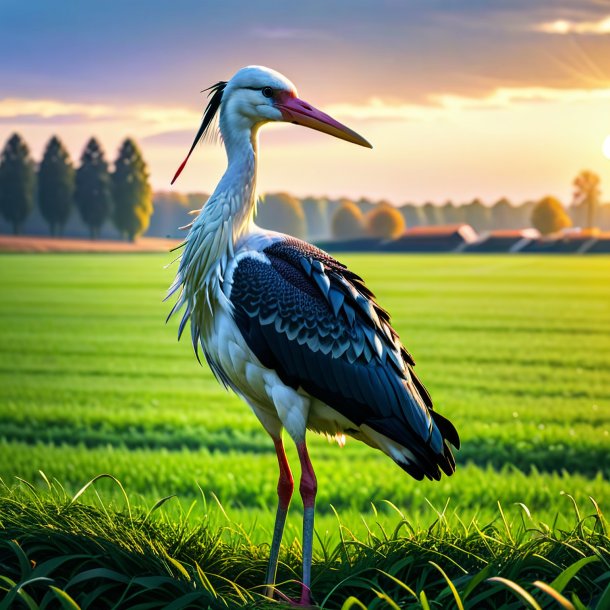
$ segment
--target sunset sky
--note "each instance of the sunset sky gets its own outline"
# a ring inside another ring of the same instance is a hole
[[[219,80],[226,80],[243,65],[260,64],[278,69],[296,84],[300,96],[361,133],[375,146],[371,151],[295,126],[272,126],[262,132],[259,188],[264,191],[286,190],[294,194],[386,198],[394,203],[454,200],[459,203],[477,196],[490,203],[505,195],[516,202],[551,194],[569,202],[573,177],[584,167],[600,173],[605,200],[610,199],[610,160],[601,153],[604,140],[610,133],[610,1],[604,0],[331,1],[301,2],[209,0],[79,2],[63,0],[1,0],[0,17],[0,145],[15,130],[23,134],[37,160],[50,136],[58,133],[76,159],[90,135],[97,135],[112,160],[122,139],[129,134],[141,143],[155,189],[169,189],[169,182],[197,131],[206,97],[199,91]],[[175,187],[181,191],[212,191],[224,168],[225,158],[221,146],[207,143],[198,149]]]

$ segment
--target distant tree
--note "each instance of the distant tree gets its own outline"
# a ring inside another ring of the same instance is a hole
[[[422,206],[409,203],[405,203],[400,209],[401,212],[405,220],[406,227],[412,227],[421,226],[426,224],[426,217],[424,212]]]
[[[599,224],[600,228],[604,231],[610,231],[610,203],[606,203],[599,206]]]
[[[537,203],[532,212],[532,216],[531,220],[534,227],[540,231],[540,233],[545,235],[557,232],[572,225],[571,220],[559,200],[551,196],[546,196]]]
[[[439,225],[443,224],[442,213],[437,205],[436,205],[431,202],[426,202],[422,207],[422,211],[425,218],[425,225]]]
[[[537,203],[538,202],[529,200],[522,203],[515,208],[516,222],[516,228],[527,228],[531,227],[531,218],[533,210]]]
[[[586,227],[591,228],[595,227],[596,215],[600,202],[601,193],[599,176],[593,172],[583,169],[573,181],[574,189],[573,201],[572,205],[576,208],[580,208],[583,211],[586,218]]]
[[[490,212],[491,216],[491,227],[497,229],[511,229],[515,228],[515,209],[507,198],[501,198],[493,205]]]
[[[19,134],[15,133],[8,139],[0,156],[0,214],[11,224],[14,235],[20,233],[23,224],[34,206],[35,170],[33,161],[30,157],[28,146]]]
[[[355,203],[348,200],[339,207],[333,215],[331,224],[333,237],[337,239],[351,239],[363,236],[363,215],[361,211]]]
[[[147,235],[166,237],[183,237],[184,233],[179,229],[189,224],[194,218],[188,214],[196,207],[190,204],[188,196],[182,193],[175,191],[156,191],[153,195],[153,211],[147,231]],[[202,201],[199,201],[198,209],[202,206]]]
[[[58,137],[52,136],[47,145],[38,172],[38,203],[42,216],[48,224],[51,235],[61,234],[72,210],[73,204],[75,181],[75,172],[68,152]]]
[[[464,222],[470,225],[477,231],[484,231],[490,229],[490,209],[486,206],[477,198],[476,198],[463,206]]]
[[[257,207],[256,222],[261,227],[295,236],[301,238],[306,238],[306,227],[305,216],[299,200],[295,197],[286,193],[266,194]]]
[[[301,206],[305,217],[307,229],[307,237],[314,240],[327,237],[330,233],[330,227],[328,219],[328,200],[325,198],[307,197],[301,201]]]
[[[448,201],[440,208],[440,212],[442,219],[443,224],[459,224],[463,222],[463,211],[462,206],[458,206],[454,205],[452,201]]]
[[[405,222],[403,216],[399,210],[387,202],[381,202],[369,212],[365,218],[366,232],[372,236],[387,239],[397,238],[405,230]]]
[[[365,217],[369,212],[373,210],[377,204],[370,200],[364,197],[362,197],[355,202],[358,207]],[[386,204],[391,205],[388,201],[383,200],[378,203],[382,203]]]
[[[84,223],[89,229],[91,239],[98,238],[101,227],[109,217],[112,207],[111,185],[107,162],[104,157],[104,153],[98,141],[92,137],[88,142],[81,156],[81,163],[76,172],[74,200]]]
[[[114,223],[121,235],[131,241],[144,232],[148,227],[153,210],[152,193],[147,166],[137,145],[132,139],[128,138],[123,143],[115,163],[115,167],[112,177],[112,190],[114,203],[113,218]]]
[[[202,208],[205,204],[209,198],[209,196],[207,193],[199,192],[193,192],[191,193],[187,193],[186,197],[188,201],[188,207],[192,210],[198,210]]]

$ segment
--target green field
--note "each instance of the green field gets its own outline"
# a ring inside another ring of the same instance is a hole
[[[572,523],[575,515],[568,494],[590,513],[589,495],[606,509],[610,504],[610,261],[605,257],[349,255],[340,258],[363,277],[392,315],[395,327],[417,362],[417,369],[440,411],[456,423],[463,442],[456,475],[438,482],[414,482],[383,455],[349,440],[343,450],[321,438],[310,437],[311,452],[319,483],[317,531],[324,542],[338,541],[339,530],[331,505],[355,535],[400,523],[399,511],[417,527],[427,527],[444,509],[449,523],[488,522],[497,517],[499,501],[510,521],[521,521],[524,503],[537,521]],[[176,342],[176,323],[163,324],[170,305],[161,301],[176,268],[163,269],[170,255],[2,255],[0,267],[0,476],[10,488],[19,477],[44,488],[39,469],[73,493],[99,473],[110,473],[121,481],[133,503],[151,507],[161,496],[177,495],[163,507],[169,516],[182,514],[197,500],[188,520],[194,524],[208,514],[220,521],[226,519],[212,498],[215,493],[232,522],[241,522],[253,542],[267,542],[275,505],[276,461],[271,443],[246,405],[219,387],[207,368],[198,365],[188,341]],[[102,480],[95,485],[104,500],[123,502],[115,484]],[[299,533],[299,503],[297,494],[286,543]],[[95,493],[90,489],[81,499],[96,503]],[[298,473],[294,450],[288,454]]]

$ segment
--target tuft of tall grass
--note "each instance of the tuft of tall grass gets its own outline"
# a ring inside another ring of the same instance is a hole
[[[13,486],[0,484],[0,610],[12,608],[45,609],[127,609],[136,610],[200,608],[278,607],[262,595],[268,545],[253,545],[248,532],[228,519],[218,527],[205,518],[195,527],[187,512],[179,518],[170,518],[163,507],[171,498],[163,498],[148,509],[132,506],[119,481],[105,474],[90,481],[72,497],[58,484],[43,477],[48,487],[42,491],[24,480]],[[392,505],[401,519],[395,529],[387,532],[380,523],[367,525],[367,535],[357,538],[337,514],[340,543],[334,547],[322,541],[314,563],[312,588],[318,606],[331,609],[438,608],[474,609],[479,608],[552,608],[605,610],[610,607],[610,544],[607,521],[594,499],[586,512],[567,496],[565,508],[572,513],[570,529],[536,521],[524,504],[519,507],[520,519],[510,522],[499,504],[495,521],[483,525],[474,520],[457,524],[448,522],[444,510],[438,510],[436,520],[426,529],[417,528]],[[300,570],[300,547],[298,541],[283,547],[277,587],[285,595],[297,595]],[[95,505],[81,503],[83,493],[97,494],[95,483],[101,478],[112,478],[123,496],[122,504],[106,502],[100,495]]]

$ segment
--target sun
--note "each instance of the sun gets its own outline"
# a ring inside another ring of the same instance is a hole
[[[602,151],[605,157],[609,159],[610,159],[610,134],[606,136],[602,145]]]

